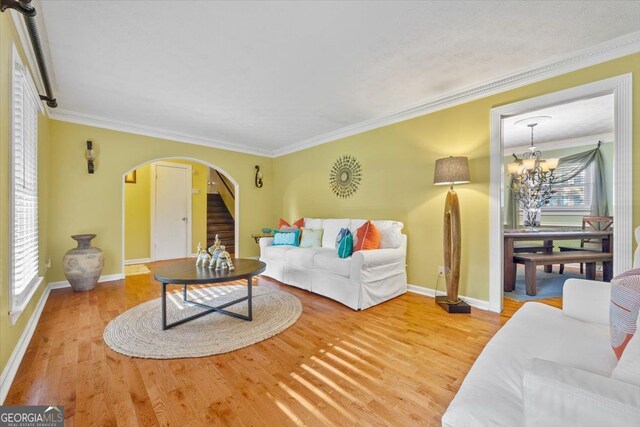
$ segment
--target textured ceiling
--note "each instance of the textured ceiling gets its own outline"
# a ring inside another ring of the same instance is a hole
[[[550,116],[551,120],[538,124],[534,130],[534,143],[540,143],[612,133],[614,129],[614,102],[613,95],[607,95],[559,105],[529,112],[525,114],[510,117],[503,120],[504,147],[524,146],[530,144],[531,134],[530,128],[522,124],[516,124],[517,121],[534,116]]]
[[[40,1],[46,31],[45,38],[52,63],[55,91],[61,110],[212,140],[225,141],[267,153],[366,120],[382,117],[418,103],[513,72],[535,64],[640,30],[640,2],[318,2],[282,2]]]

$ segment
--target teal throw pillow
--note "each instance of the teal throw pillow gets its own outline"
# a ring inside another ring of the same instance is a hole
[[[274,234],[273,242],[273,246],[285,245],[294,246],[299,246],[299,242],[300,230],[290,231],[285,231],[273,230]]]
[[[339,258],[346,258],[352,255],[353,249],[353,236],[348,228],[342,228],[338,234],[336,241],[336,247],[338,254]]]

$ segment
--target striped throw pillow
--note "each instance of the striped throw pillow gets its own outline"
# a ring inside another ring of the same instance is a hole
[[[640,269],[634,269],[621,274],[611,280],[610,326],[612,346],[617,358],[620,359],[624,350],[636,331],[637,327],[637,323],[640,306]]]

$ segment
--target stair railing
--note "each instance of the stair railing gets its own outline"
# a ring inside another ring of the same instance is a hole
[[[235,195],[227,183],[224,177],[220,173],[219,171],[215,170],[216,173],[220,179],[224,186],[227,190],[233,199],[235,200]]]

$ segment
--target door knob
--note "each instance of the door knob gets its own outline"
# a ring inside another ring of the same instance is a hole
[[[186,217],[182,217],[181,220],[186,222],[188,218]]]

